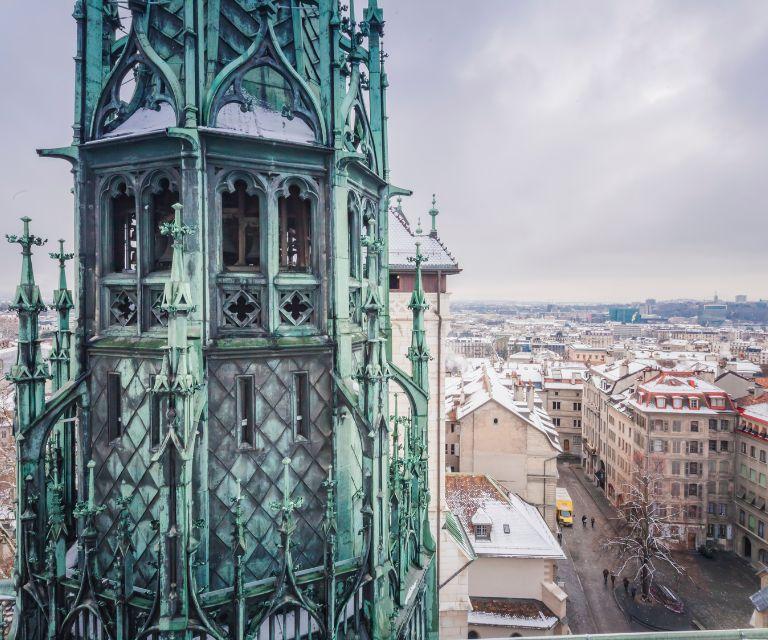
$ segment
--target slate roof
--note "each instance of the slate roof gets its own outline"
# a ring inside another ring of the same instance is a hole
[[[411,226],[401,207],[390,208],[389,217],[389,259],[390,269],[401,270],[415,270],[413,263],[409,262],[407,258],[415,255],[415,242],[421,242],[421,251],[428,259],[422,266],[422,271],[434,271],[439,270],[450,273],[457,273],[461,270],[456,260],[442,241],[437,233],[417,235],[415,231]]]

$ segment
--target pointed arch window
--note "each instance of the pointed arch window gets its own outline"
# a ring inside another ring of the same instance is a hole
[[[136,200],[134,196],[128,193],[127,186],[124,182],[118,185],[117,192],[111,199],[112,251],[111,267],[114,273],[135,273],[137,264]]]
[[[280,260],[280,269],[288,271],[307,271],[311,270],[312,231],[311,226],[311,204],[309,200],[301,197],[300,188],[294,185],[290,187],[288,196],[279,198]]]
[[[150,248],[151,254],[150,258],[151,270],[156,271],[170,270],[172,259],[172,241],[171,237],[160,232],[161,226],[165,223],[172,223],[174,219],[174,213],[173,206],[180,201],[179,191],[173,189],[168,178],[160,181],[160,190],[156,193],[152,194],[150,216],[151,239]]]
[[[248,193],[248,187],[243,180],[235,182],[235,191],[223,193],[221,197],[222,233],[222,257],[224,269],[231,271],[258,271],[261,267],[261,239],[260,216],[260,202],[257,195]]]
[[[360,276],[360,244],[361,236],[357,212],[353,208],[349,208],[348,213],[348,240],[349,262],[349,276],[356,279]]]

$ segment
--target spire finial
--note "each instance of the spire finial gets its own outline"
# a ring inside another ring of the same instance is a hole
[[[13,243],[20,244],[22,248],[22,254],[23,258],[22,265],[21,285],[34,285],[34,277],[31,258],[32,255],[31,246],[43,246],[48,240],[30,234],[30,226],[31,218],[25,216],[21,218],[23,225],[23,236],[11,235],[6,235],[8,242]]]
[[[439,211],[436,206],[436,194],[433,194],[432,203],[432,207],[429,212],[432,220],[431,224],[431,228],[430,235],[435,237],[437,233],[436,221]]]
[[[415,232],[417,236],[419,236],[423,235],[423,231],[420,216],[417,220],[417,226]],[[417,242],[417,247],[421,244]]]

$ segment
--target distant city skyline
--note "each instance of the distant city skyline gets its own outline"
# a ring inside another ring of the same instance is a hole
[[[768,175],[768,91],[760,81],[768,65],[768,13],[760,0],[643,2],[490,0],[469,10],[463,2],[382,0],[387,19],[385,45],[388,57],[392,182],[416,192],[402,203],[410,219],[427,225],[432,192],[438,193],[439,232],[465,271],[451,281],[457,299],[632,302],[645,299],[710,298],[716,290],[724,300],[746,293],[750,299],[768,298],[764,175]],[[0,51],[8,95],[0,107],[5,145],[0,182],[4,234],[19,232],[21,214],[33,217],[33,230],[51,240],[72,238],[72,177],[64,161],[37,159],[34,148],[64,145],[70,138],[75,37],[71,3],[41,0],[32,14],[26,2],[10,0],[0,31]],[[15,246],[0,252],[1,290],[11,290],[18,276],[19,260]],[[37,252],[35,271],[46,292],[55,286],[55,270],[44,249]],[[25,40],[33,29],[44,38],[46,47],[30,47]]]

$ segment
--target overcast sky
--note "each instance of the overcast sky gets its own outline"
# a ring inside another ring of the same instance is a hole
[[[432,191],[439,193],[439,231],[465,271],[451,283],[458,297],[527,300],[621,301],[647,298],[733,296],[768,297],[768,7],[764,0],[673,1],[611,0],[382,0],[387,20],[385,45],[388,50],[390,143],[393,182],[417,192],[405,205],[411,218],[427,211]],[[15,218],[26,213],[35,219],[35,231],[52,239],[72,236],[71,174],[63,161],[37,159],[34,147],[65,145],[71,137],[74,30],[69,0],[37,0],[33,12],[25,0],[7,0],[0,32],[1,119],[3,131],[0,185],[4,233],[18,230]],[[18,259],[6,248],[0,252],[1,291],[17,278]],[[44,287],[52,288],[54,271],[38,251],[37,271]]]

